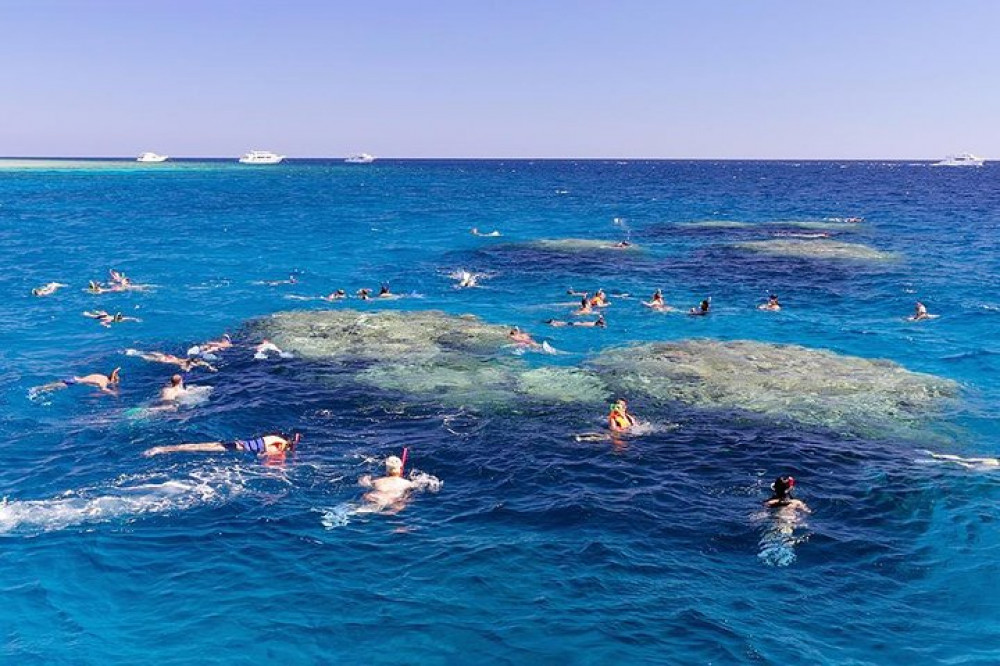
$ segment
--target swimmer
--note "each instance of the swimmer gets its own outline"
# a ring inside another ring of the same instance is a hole
[[[99,310],[93,311],[86,311],[81,314],[86,317],[98,320],[101,325],[108,328],[115,323],[120,323],[129,321],[140,322],[139,318],[125,316],[118,312],[112,315],[106,311]]]
[[[119,272],[113,269],[109,269],[109,274],[110,280],[113,285],[119,285],[123,287],[127,287],[131,285],[132,281],[123,272]]]
[[[938,315],[933,315],[929,314],[926,307],[923,303],[918,301],[915,305],[915,313],[909,317],[908,320],[913,321],[919,321],[934,318]]]
[[[255,283],[267,286],[278,286],[288,284],[297,284],[298,280],[294,274],[290,274],[287,280],[266,280]]]
[[[171,378],[170,383],[162,388],[160,394],[160,402],[175,402],[188,392],[185,386],[182,375],[174,374]]]
[[[662,290],[658,288],[652,296],[650,302],[642,301],[643,305],[652,309],[664,311],[673,309],[666,304],[662,294]]]
[[[188,372],[197,367],[202,367],[211,372],[218,372],[216,368],[206,361],[199,358],[186,358],[155,351],[151,352],[144,352],[134,349],[126,349],[125,354],[129,356],[135,356],[147,361],[167,364],[176,365],[184,372]]]
[[[781,306],[779,302],[777,294],[770,294],[768,298],[768,302],[764,304],[759,305],[758,308],[759,310],[770,311],[781,311]]]
[[[514,326],[508,333],[508,338],[518,345],[523,345],[535,347],[540,346],[538,342],[534,340],[530,334],[522,331],[518,327]]]
[[[104,285],[96,281],[90,280],[86,292],[93,294],[100,294],[104,293],[125,291],[126,287],[119,285]]]
[[[369,300],[371,292],[371,290],[367,288],[361,288],[356,293],[359,299],[364,300]]]
[[[965,458],[949,454],[939,454],[928,451],[926,453],[935,459],[953,463],[961,466],[967,469],[995,469],[1000,468],[1000,459],[996,458],[982,457]]]
[[[810,514],[810,510],[805,503],[800,500],[791,497],[791,492],[795,485],[795,479],[790,476],[782,476],[775,479],[771,486],[773,493],[771,497],[763,503],[767,508],[780,508],[784,512],[792,512],[801,511]]]
[[[606,322],[603,314],[599,314],[596,320],[583,322],[569,322],[552,319],[546,321],[547,324],[554,327],[591,327],[606,328]]]
[[[479,229],[475,227],[471,229],[471,234],[475,236],[486,237],[498,237],[502,234],[497,230],[492,231],[487,233],[483,233],[478,230]]]
[[[380,286],[380,290],[378,296],[380,298],[391,297],[393,295],[390,290],[388,283],[382,283]]]
[[[234,451],[254,453],[260,456],[278,456],[294,451],[301,437],[298,433],[290,436],[271,434],[247,440],[235,440],[231,442],[216,441],[212,442],[194,443],[153,447],[145,451],[143,455],[148,457],[156,455],[179,452],[189,452],[208,453]]]
[[[269,358],[269,353],[274,353],[283,358],[290,358],[293,356],[289,353],[285,352],[279,348],[273,343],[266,339],[263,339],[262,342],[255,347],[255,351],[254,358],[258,360],[263,360]]]
[[[52,294],[60,288],[69,286],[65,284],[56,282],[51,282],[39,287],[31,289],[31,295],[38,297],[44,297]]]
[[[609,305],[608,299],[606,294],[602,288],[599,288],[594,295],[590,300],[590,305],[593,307],[605,307]]]
[[[617,249],[623,249],[631,247],[632,244],[629,241],[623,240],[611,246],[612,248]]]
[[[611,431],[616,432],[627,432],[637,424],[637,420],[632,414],[628,413],[626,400],[620,399],[612,405],[611,410],[608,416],[608,426]]]
[[[188,350],[188,356],[203,356],[207,358],[213,355],[217,352],[223,351],[232,347],[233,343],[230,335],[226,332],[222,337],[216,340],[211,340],[192,347]]]
[[[459,281],[455,286],[455,288],[469,288],[478,286],[478,281],[483,275],[461,269],[448,276]]]
[[[700,304],[698,308],[691,308],[689,311],[689,315],[696,316],[705,316],[709,314],[711,302],[711,298],[703,300]]]
[[[100,389],[101,392],[113,395],[117,395],[117,390],[120,383],[120,367],[116,367],[110,374],[106,375],[97,373],[81,376],[75,376],[34,388],[31,392],[33,394],[57,390],[62,390],[74,385],[81,385],[94,387]]]
[[[577,291],[571,288],[569,288],[566,293],[571,296],[578,296],[585,297],[589,296],[589,292]]]
[[[335,291],[324,297],[321,297],[322,300],[329,301],[341,300],[347,298],[346,290],[339,289]]]
[[[584,294],[581,299],[580,306],[573,314],[578,315],[588,315],[593,313],[593,307],[589,298],[587,294]]]
[[[408,494],[415,486],[414,482],[403,477],[404,461],[398,457],[393,455],[385,459],[386,476],[372,479],[370,475],[365,475],[359,478],[359,485],[373,489],[364,495],[364,500],[372,505],[377,511],[389,507],[397,510],[401,509]],[[404,458],[406,454],[404,449]]]
[[[856,224],[864,222],[865,217],[849,217],[844,219],[844,223],[849,223]]]

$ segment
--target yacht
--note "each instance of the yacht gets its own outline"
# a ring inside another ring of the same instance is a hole
[[[239,158],[239,162],[243,164],[278,164],[286,157],[283,155],[278,155],[269,151],[252,150]]]
[[[985,160],[970,153],[960,153],[962,154],[952,155],[939,162],[933,164],[932,166],[969,166],[980,167],[984,165]]]
[[[144,152],[137,157],[136,161],[144,163],[159,163],[167,160],[168,156],[164,155],[160,155],[154,152]]]
[[[358,153],[360,154],[355,154],[348,157],[344,160],[346,163],[359,164],[367,164],[371,163],[375,161],[375,156],[367,153]]]

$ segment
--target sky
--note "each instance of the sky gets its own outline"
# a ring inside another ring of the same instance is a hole
[[[363,151],[386,157],[559,157],[827,159],[932,159],[963,150],[1000,159],[1000,0],[577,0],[0,0],[0,156],[128,156],[147,150],[178,156],[236,156],[250,149],[267,149],[294,157],[340,156]]]

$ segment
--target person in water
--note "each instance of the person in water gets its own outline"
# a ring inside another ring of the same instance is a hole
[[[768,311],[781,311],[781,306],[779,302],[777,294],[771,294],[768,298],[768,302],[764,304],[759,305],[757,309]]]
[[[776,508],[787,509],[791,511],[796,511],[811,512],[805,503],[792,497],[791,493],[796,484],[795,478],[789,476],[780,476],[771,484],[772,496],[763,503],[767,508]]]
[[[197,367],[202,367],[211,372],[218,372],[216,368],[206,361],[202,359],[189,357],[187,358],[155,351],[153,352],[144,352],[133,349],[126,349],[125,354],[129,356],[135,356],[147,361],[167,364],[176,365],[184,372],[188,372]]]
[[[263,339],[255,348],[254,358],[258,360],[263,360],[269,358],[269,353],[274,353],[283,358],[291,358],[291,354],[285,352],[272,342],[267,339]]]
[[[932,318],[934,315],[929,314],[926,307],[923,303],[918,301],[915,305],[915,312],[910,318],[911,321],[918,321]]]
[[[380,298],[393,296],[390,290],[388,283],[381,283],[378,296]]]
[[[588,315],[593,313],[593,308],[587,294],[584,294],[581,299],[580,303],[580,307],[573,313],[576,315]]]
[[[409,493],[417,485],[411,480],[403,477],[403,461],[398,457],[394,455],[385,459],[385,476],[373,478],[369,475],[365,475],[359,478],[359,485],[372,489],[364,495],[364,500],[378,509],[389,507],[399,509]]]
[[[643,305],[656,310],[670,310],[666,303],[662,294],[662,290],[657,288],[651,298],[651,300],[647,302],[643,302]]]
[[[519,327],[515,326],[508,333],[508,337],[511,341],[520,346],[525,346],[533,348],[541,347],[541,344],[534,340],[532,336],[528,333],[520,330]]]
[[[709,314],[710,310],[711,298],[707,299],[704,299],[700,304],[698,308],[691,308],[689,311],[689,315],[698,316],[705,316]]]
[[[552,319],[547,320],[547,324],[554,327],[593,327],[606,328],[606,322],[603,314],[599,314],[596,320],[592,321],[582,321],[570,322]]]
[[[34,288],[31,291],[32,295],[38,297],[44,297],[52,294],[60,288],[68,286],[66,284],[55,282],[50,282],[40,287]]]
[[[113,315],[103,310],[95,310],[93,311],[86,311],[81,314],[86,317],[98,320],[101,325],[108,328],[113,324],[129,321],[140,322],[139,318],[124,316],[120,311]]]
[[[609,305],[608,301],[607,296],[603,289],[599,288],[594,295],[590,300],[590,305],[593,307],[605,307]]]
[[[476,226],[471,229],[471,234],[475,236],[488,237],[498,237],[501,235],[499,231],[495,230],[487,233],[481,233]]]
[[[330,301],[341,300],[347,297],[346,291],[342,289],[339,289],[322,298],[323,300]]]
[[[626,399],[619,399],[612,405],[611,410],[608,416],[608,428],[614,432],[627,432],[637,424],[637,420],[633,415],[628,412]]]
[[[174,374],[171,378],[170,383],[162,388],[160,394],[160,401],[166,403],[172,403],[177,401],[187,393],[187,389],[184,383],[183,377],[179,374]]]
[[[300,439],[300,434],[289,436],[274,434],[270,434],[246,440],[234,440],[230,442],[215,441],[211,442],[193,443],[153,447],[145,451],[143,455],[150,456],[171,453],[186,452],[211,453],[233,451],[253,453],[262,456],[277,456],[294,451]]]
[[[369,300],[371,294],[371,290],[367,288],[361,288],[356,293],[360,300]]]
[[[968,469],[976,469],[983,470],[1000,468],[1000,459],[987,457],[962,457],[951,454],[940,454],[927,451],[926,453],[934,459],[956,464]]]
[[[107,375],[97,373],[80,376],[75,376],[47,384],[34,389],[33,393],[38,393],[57,390],[62,390],[74,385],[81,385],[95,387],[104,393],[113,395],[117,395],[117,390],[120,383],[120,367],[116,367],[112,372]]]

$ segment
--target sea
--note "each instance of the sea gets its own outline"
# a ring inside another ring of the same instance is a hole
[[[0,664],[38,664],[1000,664],[1000,420],[1000,167],[935,168],[925,161],[380,160],[367,165],[304,159],[257,167],[216,160],[138,164],[124,160],[0,160],[0,600]],[[447,367],[412,358],[431,332],[427,312],[444,322],[443,345],[471,322],[522,329],[546,347],[502,346]],[[408,469],[440,481],[390,511],[367,512],[358,479],[406,448]],[[235,344],[185,375],[199,397],[173,410],[156,410],[158,392],[177,367],[143,360],[127,349],[179,354],[228,332]],[[274,434],[300,432],[299,449],[281,461],[231,452],[142,455],[150,447]],[[351,345],[324,329],[273,340],[291,351],[258,359],[253,352],[273,314],[306,310],[351,321]],[[84,386],[38,392],[42,384],[120,367],[122,384],[115,396]],[[810,513],[766,510],[772,480],[790,474]],[[609,403],[620,396],[647,427],[621,438],[604,436]],[[574,312],[582,292],[609,294],[605,328],[547,324],[595,320]],[[117,293],[88,294],[88,281],[107,282],[110,268],[149,288]],[[136,318],[105,327],[81,313],[95,309]],[[643,305],[658,288],[675,311],[659,312]],[[361,299],[355,294],[384,284],[399,298]],[[30,291],[52,281],[68,285],[43,298]],[[917,300],[937,318],[910,322]],[[711,298],[709,316],[689,316],[688,309]],[[772,293],[780,298],[781,312],[758,310]],[[462,271],[478,276],[476,287],[458,288]],[[392,314],[392,334],[369,326]],[[326,342],[321,353],[305,352],[314,335]],[[321,300],[341,288],[347,299]]]

